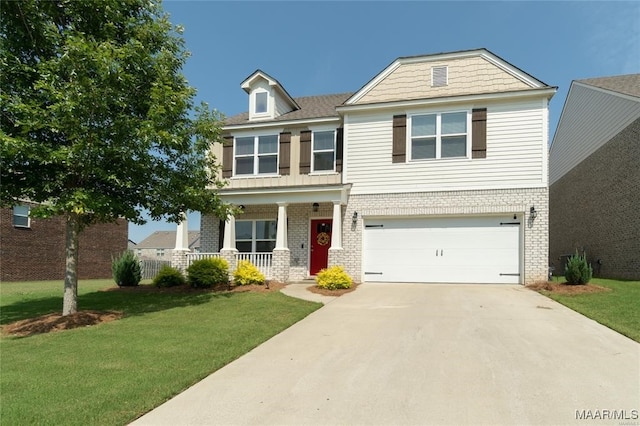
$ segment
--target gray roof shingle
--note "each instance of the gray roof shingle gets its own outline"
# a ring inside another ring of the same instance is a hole
[[[272,120],[265,120],[259,122],[275,122],[321,118],[340,117],[336,111],[336,107],[341,105],[354,94],[350,91],[349,93],[333,94],[327,95],[293,98],[296,103],[300,106],[300,109],[282,115]],[[249,124],[256,124],[248,120],[249,116],[248,111],[240,114],[230,117],[225,120],[225,126]]]
[[[134,247],[137,249],[143,249],[147,248],[152,249],[157,248],[172,249],[175,247],[176,237],[176,231],[156,231],[150,235]],[[188,231],[188,238],[189,248],[200,248],[200,231]]]
[[[577,82],[628,95],[636,97],[640,97],[640,74],[630,74],[626,75],[594,78],[577,80]]]

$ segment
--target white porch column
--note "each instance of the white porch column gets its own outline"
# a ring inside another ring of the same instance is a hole
[[[177,226],[175,250],[180,250],[189,251],[188,234],[188,220],[186,214],[182,212],[182,220]]]
[[[331,249],[342,249],[342,222],[341,205],[340,201],[333,201],[333,215],[331,239]]]
[[[222,250],[236,250],[235,221],[235,217],[231,215],[228,218],[225,223],[224,231],[223,244]]]
[[[277,231],[276,238],[276,242],[275,249],[288,249],[287,222],[287,203],[280,202],[277,203],[278,207]]]

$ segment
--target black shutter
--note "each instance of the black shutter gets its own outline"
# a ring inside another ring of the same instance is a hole
[[[227,178],[232,177],[233,163],[233,140],[234,140],[233,136],[225,136],[223,143],[223,155],[222,174],[223,178]]]
[[[279,157],[279,175],[290,175],[290,150],[291,132],[282,132],[279,137],[280,150]]]
[[[394,115],[393,118],[393,135],[392,158],[392,163],[402,163],[406,162],[406,115]]]
[[[309,174],[311,165],[311,131],[302,131],[300,135],[300,164],[299,166],[300,174]]]
[[[336,132],[336,172],[341,173],[343,166],[343,138],[344,128],[338,128]]]
[[[486,134],[487,108],[472,109],[472,158],[486,158]]]

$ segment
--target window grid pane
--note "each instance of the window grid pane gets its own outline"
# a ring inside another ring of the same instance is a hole
[[[413,116],[411,120],[411,133],[413,137],[422,136],[434,136],[436,133],[436,114],[430,115],[423,115]]]
[[[258,113],[263,113],[267,112],[267,108],[268,96],[267,92],[257,92],[255,96],[256,101],[255,112]]]
[[[424,138],[422,139],[416,139],[412,140],[412,159],[428,159],[436,157],[436,138]]]
[[[330,171],[334,170],[334,154],[333,150],[328,152],[318,152],[314,153],[314,171]]]
[[[441,153],[441,157],[445,158],[454,157],[466,157],[466,136],[454,136],[450,137],[442,137]]]
[[[266,153],[273,154],[277,153],[278,147],[278,137],[275,135],[271,135],[269,136],[260,136],[258,139],[258,154],[262,154]]]
[[[442,129],[441,133],[444,135],[451,134],[459,134],[466,133],[466,122],[467,120],[466,113],[451,113],[449,114],[442,114],[441,118],[442,124]]]

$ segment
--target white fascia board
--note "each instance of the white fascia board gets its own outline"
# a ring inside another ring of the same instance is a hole
[[[309,124],[310,125],[325,123],[333,123],[342,121],[340,117],[332,117],[328,118],[305,119],[285,121],[272,121],[261,123],[251,122],[251,123],[227,126],[222,128],[223,131],[233,131],[244,130],[263,129],[274,128]]]
[[[413,100],[407,101],[398,101],[357,105],[347,105],[335,107],[339,113],[388,109],[411,108],[441,104],[466,103],[482,101],[505,100],[523,98],[532,98],[545,97],[549,100],[556,92],[557,88],[553,87],[547,87],[540,89],[531,89],[519,91],[455,96]]]
[[[549,87],[549,86],[527,74],[521,70],[499,58],[487,51],[486,51],[480,55],[482,57],[504,71],[518,79],[534,88],[540,88]]]
[[[221,199],[225,202],[238,205],[252,205],[273,204],[281,202],[292,204],[302,203],[325,202],[332,202],[337,201],[343,204],[347,203],[351,187],[351,184],[341,185],[323,186],[308,186],[273,188],[259,188],[232,190],[227,191],[221,190],[218,193]]]

